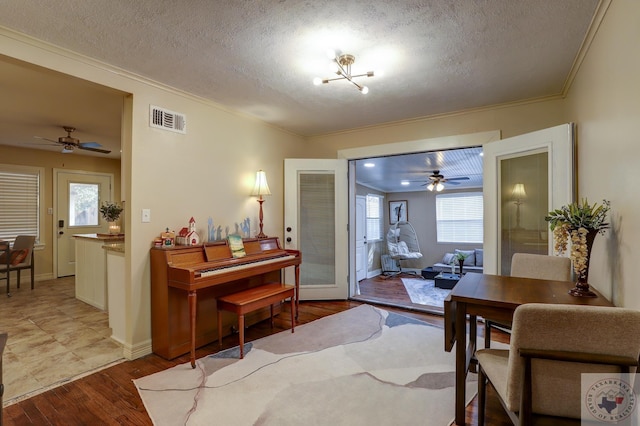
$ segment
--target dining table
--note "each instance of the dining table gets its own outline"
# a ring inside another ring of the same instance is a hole
[[[597,297],[581,297],[569,295],[569,290],[575,287],[575,282],[546,280],[477,273],[467,273],[458,282],[446,298],[444,304],[445,342],[445,351],[451,352],[455,346],[455,424],[460,426],[465,424],[465,407],[466,403],[465,386],[466,377],[471,367],[475,368],[475,355],[477,335],[477,322],[482,319],[510,324],[515,310],[518,306],[528,303],[540,303],[603,306],[612,306],[614,305],[595,289],[591,288]],[[467,318],[469,322],[467,337]]]

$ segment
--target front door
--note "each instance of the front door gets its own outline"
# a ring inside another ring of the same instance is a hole
[[[113,174],[97,174],[86,172],[54,169],[56,194],[56,206],[54,218],[55,239],[54,256],[56,260],[56,276],[61,277],[75,275],[75,243],[74,234],[108,233],[108,223],[100,216],[99,207],[103,201],[112,201],[112,190]]]
[[[550,211],[574,201],[574,124],[566,124],[490,143],[483,144],[484,194],[484,272],[491,274],[510,275],[511,256],[516,252],[524,252],[542,254],[553,254],[553,244],[548,225],[543,218]]]
[[[285,191],[284,230],[285,248],[300,250],[302,254],[302,263],[300,267],[300,298],[305,300],[348,299],[348,241],[347,218],[348,209],[347,180],[347,160],[309,159],[285,159]],[[287,283],[293,282],[292,268],[287,268],[285,279]]]

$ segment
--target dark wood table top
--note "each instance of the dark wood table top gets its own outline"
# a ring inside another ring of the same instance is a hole
[[[607,306],[614,305],[596,290],[591,288],[598,296],[594,298],[572,296],[567,293],[575,286],[574,282],[544,280],[473,273],[464,275],[450,293],[451,301],[515,310],[517,306],[527,303],[540,303]]]

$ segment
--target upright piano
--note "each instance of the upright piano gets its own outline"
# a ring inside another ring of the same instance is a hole
[[[193,366],[195,361],[195,348],[208,344],[223,336],[217,336],[216,298],[253,287],[282,280],[282,269],[291,266],[295,266],[296,305],[299,303],[299,266],[301,262],[300,251],[282,249],[277,237],[259,239],[253,238],[243,239],[246,256],[238,258],[233,258],[227,239],[196,246],[157,247],[151,248],[151,294],[152,344],[153,352],[167,360],[190,352]],[[253,318],[247,318],[249,324],[269,317],[269,309],[257,312]]]

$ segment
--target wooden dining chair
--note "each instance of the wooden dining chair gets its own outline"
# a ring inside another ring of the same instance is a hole
[[[11,297],[10,288],[10,273],[9,268],[11,259],[10,258],[10,243],[7,241],[0,241],[0,280],[6,280],[7,297]]]
[[[510,275],[514,277],[531,278],[535,279],[561,281],[571,281],[571,260],[566,257],[553,256],[525,253],[514,253],[512,257],[511,270]],[[485,348],[490,348],[491,333],[491,329],[497,326],[502,330],[507,332],[510,328],[510,324],[502,322],[497,322],[485,318]]]
[[[586,397],[583,393],[581,380],[598,380],[593,377],[583,376],[584,373],[606,373],[606,377],[617,377],[621,373],[634,373],[638,367],[640,355],[640,311],[615,307],[531,303],[519,306],[515,311],[509,349],[481,349],[476,352],[478,367],[478,426],[484,426],[487,381],[491,383],[507,413],[515,425],[547,424],[580,424],[582,410]],[[594,404],[610,405],[610,395],[594,396]]]

